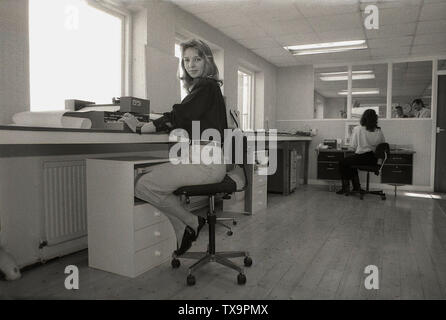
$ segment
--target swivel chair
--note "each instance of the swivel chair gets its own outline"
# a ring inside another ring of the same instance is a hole
[[[366,189],[364,190],[361,189],[359,193],[360,199],[363,200],[365,194],[372,194],[380,196],[382,200],[386,200],[386,194],[381,190],[373,191],[369,190],[370,171],[371,173],[372,171],[375,175],[379,176],[386,161],[390,152],[390,148],[388,143],[380,143],[376,148],[375,153],[375,157],[378,159],[377,164],[373,165],[354,165],[351,167],[358,170],[367,172]]]
[[[243,162],[242,166],[245,178],[245,183],[243,188],[238,190],[235,183],[227,174],[221,182],[212,184],[185,186],[181,187],[174,192],[175,195],[185,196],[187,202],[189,197],[194,196],[208,196],[209,200],[209,210],[207,214],[206,221],[209,226],[209,240],[207,252],[186,252],[180,256],[173,253],[171,264],[173,268],[178,268],[180,264],[179,258],[193,259],[197,260],[188,270],[187,285],[192,286],[196,281],[193,272],[210,262],[216,262],[222,265],[233,269],[239,272],[237,279],[238,284],[242,285],[246,283],[246,277],[244,273],[244,269],[233,262],[228,258],[244,257],[244,266],[248,267],[252,265],[252,261],[247,251],[230,251],[216,252],[215,231],[215,227],[219,220],[233,220],[233,218],[217,218],[215,212],[215,196],[222,193],[224,199],[230,199],[230,194],[247,190],[247,176],[244,164],[246,163],[246,136],[243,139]],[[232,147],[232,159],[235,160],[235,145],[233,142]],[[230,227],[223,225],[227,228],[229,228],[228,235],[233,235]]]

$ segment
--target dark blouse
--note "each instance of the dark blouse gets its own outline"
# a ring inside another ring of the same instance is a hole
[[[200,121],[200,136],[205,129],[212,128],[219,131],[222,139],[224,138],[224,129],[228,128],[225,103],[221,92],[219,84],[216,80],[208,78],[201,78],[188,95],[183,100],[180,104],[175,104],[172,111],[164,113],[163,116],[153,121],[157,131],[170,131],[174,129],[181,128],[187,131],[191,139],[192,137],[192,121]],[[167,122],[171,122],[172,127],[167,126]]]

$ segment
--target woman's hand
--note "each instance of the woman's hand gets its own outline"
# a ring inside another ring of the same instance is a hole
[[[136,129],[138,126],[142,126],[142,124],[136,117],[129,113],[125,113],[122,118],[117,121],[125,122],[127,125],[132,131],[132,132],[136,132]]]

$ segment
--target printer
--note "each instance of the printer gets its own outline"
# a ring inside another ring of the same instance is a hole
[[[124,97],[112,98],[112,104],[96,104],[95,102],[73,99],[65,100],[65,109],[68,111],[63,115],[65,116],[87,118],[91,120],[92,124],[91,129],[96,129],[117,130],[128,131],[125,123],[117,121],[126,113],[132,113],[139,121],[146,122],[150,122],[150,100],[127,96]]]

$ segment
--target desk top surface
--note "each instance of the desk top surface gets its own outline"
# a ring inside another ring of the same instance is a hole
[[[416,152],[412,150],[406,149],[399,148],[395,149],[390,149],[390,153],[393,154],[415,154]],[[319,152],[354,152],[354,150],[352,149],[321,149],[317,148],[316,150]]]
[[[0,125],[0,145],[23,144],[80,144],[133,143],[165,143],[176,142],[169,140],[169,135],[165,133],[139,134],[114,130],[88,129],[70,129],[60,128],[38,127],[29,127],[10,125]],[[277,135],[277,141],[311,141],[312,137],[291,135]],[[259,136],[258,140],[263,140],[266,136]]]

